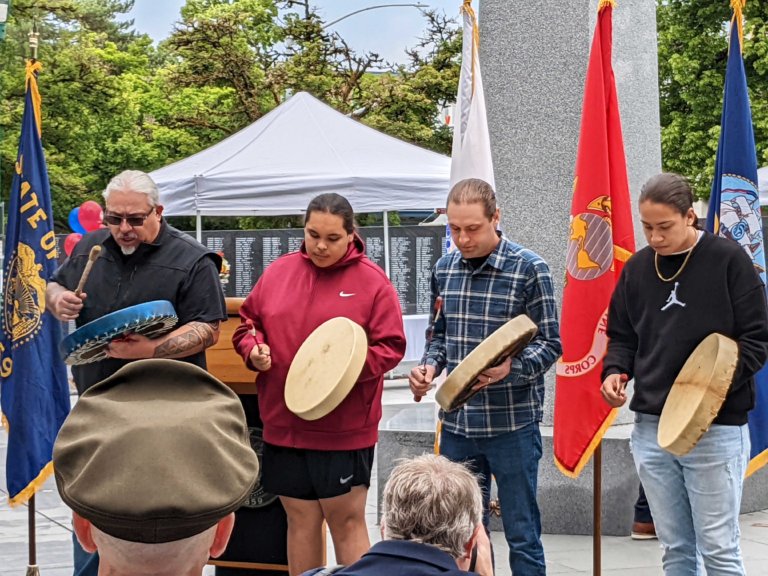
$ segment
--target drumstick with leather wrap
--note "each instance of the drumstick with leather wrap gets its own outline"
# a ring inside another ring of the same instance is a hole
[[[89,257],[79,282],[74,293],[79,299],[94,263],[99,256],[102,249],[100,245],[96,245],[91,248]]]
[[[442,297],[438,296],[435,301],[433,312],[433,317],[426,336],[426,347],[428,347],[432,340],[436,323],[438,322],[441,310],[442,302]],[[422,374],[426,374],[426,362],[427,352],[425,348],[425,352],[422,364],[420,368]],[[418,403],[421,399],[421,396],[414,395],[414,401]]]

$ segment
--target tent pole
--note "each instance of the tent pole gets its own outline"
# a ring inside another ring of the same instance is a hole
[[[385,266],[384,270],[387,278],[391,278],[390,269],[390,251],[389,234],[388,211],[383,211],[383,225],[384,247],[384,256]],[[388,373],[387,378],[391,380],[394,379],[394,369]]]
[[[196,213],[196,240],[200,243],[202,243],[202,217],[199,209]]]
[[[384,249],[385,273],[388,278],[391,278],[390,269],[390,251],[389,234],[388,215],[388,211],[383,211],[383,225],[384,245]]]

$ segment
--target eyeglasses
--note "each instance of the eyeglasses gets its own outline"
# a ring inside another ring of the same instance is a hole
[[[104,223],[115,226],[120,226],[124,220],[130,227],[139,227],[143,226],[147,218],[155,211],[155,207],[152,207],[148,213],[141,215],[130,215],[124,216],[115,214],[107,213],[104,214]]]

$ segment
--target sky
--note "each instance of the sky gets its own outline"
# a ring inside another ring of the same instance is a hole
[[[374,9],[351,16],[332,26],[356,52],[373,51],[379,53],[385,60],[397,63],[406,63],[405,49],[415,45],[426,27],[424,19],[417,8],[400,6]],[[135,0],[134,8],[126,17],[134,19],[134,27],[140,32],[146,33],[156,41],[166,38],[172,29],[173,23],[179,19],[180,8],[184,5],[185,0]],[[353,11],[370,6],[388,4],[386,0],[316,0],[311,2],[326,22],[330,22]],[[444,11],[446,15],[453,17],[458,21],[458,14],[461,0],[412,0],[412,3],[420,3],[432,8]],[[408,4],[410,0],[397,0],[391,4]]]

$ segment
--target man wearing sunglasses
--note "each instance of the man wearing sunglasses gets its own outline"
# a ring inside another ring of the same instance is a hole
[[[79,395],[133,360],[152,358],[169,358],[183,360],[205,368],[205,349],[216,343],[219,333],[219,322],[227,318],[224,297],[219,278],[221,258],[185,234],[168,225],[162,217],[163,207],[159,202],[159,191],[153,180],[144,172],[127,170],[114,177],[103,192],[105,202],[104,223],[107,227],[86,234],[75,247],[70,256],[54,274],[47,287],[46,304],[55,317],[63,321],[75,320],[77,327],[124,308],[157,300],[168,300],[173,304],[179,322],[170,333],[153,340],[135,333],[109,343],[107,360],[73,366],[72,372]],[[88,260],[91,248],[101,245],[101,254],[94,263],[83,292],[78,296],[74,293]],[[76,544],[75,573],[89,558]]]
[[[173,304],[179,320],[174,330],[153,340],[135,333],[113,341],[108,346],[109,359],[73,367],[73,375],[80,394],[97,382],[101,381],[132,360],[150,358],[170,358],[181,359],[205,368],[205,349],[218,341],[219,322],[226,319],[226,308],[218,273],[221,266],[221,258],[185,234],[168,225],[163,219],[157,186],[147,174],[139,171],[127,170],[117,175],[109,182],[103,195],[105,202],[104,222],[107,226],[83,237],[63,265],[55,272],[46,292],[48,307],[57,318],[63,321],[75,320],[77,327],[117,310],[156,300],[168,300]],[[83,294],[77,296],[74,292],[87,262],[91,248],[99,244],[103,250],[91,269]]]

